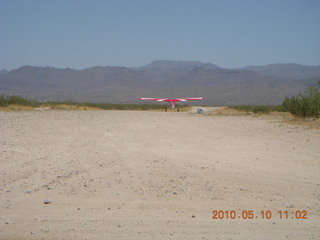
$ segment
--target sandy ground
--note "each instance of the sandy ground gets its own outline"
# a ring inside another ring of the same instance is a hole
[[[121,239],[320,239],[320,130],[285,124],[278,119],[247,116],[218,116],[205,114],[126,111],[32,111],[28,112],[0,112],[0,239],[16,240],[41,239],[51,240],[78,239],[86,240]],[[214,210],[220,211],[221,219],[212,219]],[[232,209],[236,219],[225,218]],[[268,220],[265,215],[268,210],[272,215]],[[282,220],[279,211],[283,211]]]

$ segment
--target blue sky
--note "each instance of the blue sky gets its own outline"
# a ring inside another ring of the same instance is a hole
[[[251,65],[264,65],[274,63],[297,63],[307,65],[320,65],[320,0],[314,0],[85,0],[0,0],[0,69],[10,70],[26,65],[81,69],[93,66],[125,66],[130,67],[146,65],[152,61],[161,59],[174,60],[189,60],[213,63],[225,68],[241,67]]]

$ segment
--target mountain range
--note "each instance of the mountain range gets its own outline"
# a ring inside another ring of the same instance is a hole
[[[296,64],[272,64],[264,66],[250,66],[232,69],[222,68],[213,64],[194,61],[180,61],[158,60],[144,66],[133,68],[122,67],[100,66],[77,70],[68,68],[62,69],[47,67],[24,66],[10,71],[2,70],[0,76],[0,94],[9,95],[18,95],[42,101],[66,101],[124,103],[139,103],[139,97],[203,97],[206,99],[196,104],[215,105],[245,105],[268,104],[281,104],[284,98],[293,96],[303,92],[309,85],[315,85],[320,79],[320,66],[308,66]]]

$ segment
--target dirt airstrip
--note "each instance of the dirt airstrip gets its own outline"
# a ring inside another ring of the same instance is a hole
[[[268,117],[203,115],[190,113],[125,111],[31,111],[27,112],[0,112],[0,239],[16,240],[43,239],[48,240],[155,239],[320,239],[320,130],[300,125],[287,124],[276,118]]]

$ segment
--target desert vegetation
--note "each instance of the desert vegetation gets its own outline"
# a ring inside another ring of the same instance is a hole
[[[320,92],[319,88],[314,86],[310,86],[305,90],[304,94],[300,94],[296,96],[290,98],[286,97],[283,101],[282,105],[251,105],[229,106],[232,108],[241,111],[257,113],[284,112],[289,112],[296,116],[305,118],[310,117],[320,117]],[[320,88],[320,80],[318,83]]]
[[[229,107],[240,111],[244,111],[248,113],[250,112],[257,113],[263,113],[278,112],[282,112],[286,111],[284,107],[280,105],[242,105],[238,106],[231,106]]]
[[[308,87],[304,93],[305,94],[299,94],[298,96],[290,98],[285,98],[282,105],[285,109],[294,115],[301,117],[319,117],[320,115],[320,93],[319,89],[320,85],[320,80],[318,83],[318,87],[316,87],[312,86]]]
[[[60,102],[41,102],[14,95],[10,96],[0,95],[0,108],[7,110],[24,110],[36,108],[47,108],[55,110],[163,110],[169,107],[164,104],[122,104],[100,103],[92,103],[88,102],[82,103],[72,101]],[[320,117],[320,82],[318,87],[312,86],[308,87],[304,93],[290,98],[286,97],[281,105],[247,105],[229,106],[229,107],[240,111],[256,113],[285,112],[289,112],[296,116],[305,118],[308,117]],[[176,107],[182,109],[187,109],[189,105],[180,105]]]
[[[26,99],[26,98],[19,96],[8,96],[0,95],[0,107],[6,107],[12,105],[28,106],[33,107],[37,107],[41,105],[39,102]]]
[[[11,106],[23,106],[35,108],[42,107],[47,107],[54,110],[65,110],[63,109],[72,110],[85,110],[94,109],[99,110],[97,109],[104,110],[159,110],[168,108],[168,106],[163,104],[121,104],[99,103],[81,103],[72,101],[60,102],[39,102],[35,100],[30,100],[26,98],[19,96],[8,96],[0,95],[0,107],[4,108],[9,107],[8,111],[9,110],[18,110],[22,108],[12,108]],[[187,107],[187,105],[177,105],[176,107],[182,108],[182,109]]]

